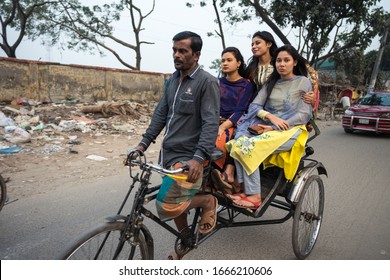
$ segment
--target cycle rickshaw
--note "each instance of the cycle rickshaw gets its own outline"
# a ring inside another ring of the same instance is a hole
[[[240,227],[282,223],[292,218],[293,222],[292,231],[292,242],[294,253],[298,259],[306,259],[312,251],[318,237],[323,217],[324,205],[324,186],[321,175],[327,175],[327,171],[321,162],[309,158],[314,152],[313,148],[306,145],[304,155],[300,161],[298,170],[293,180],[288,182],[284,177],[283,169],[275,167],[268,168],[261,172],[262,192],[262,198],[263,202],[256,211],[235,207],[223,192],[215,191],[210,192],[217,197],[220,208],[217,217],[217,225],[213,232],[202,236],[197,229],[200,218],[200,209],[196,209],[189,227],[190,234],[183,234],[161,219],[145,206],[156,198],[160,185],[150,186],[151,174],[155,172],[175,178],[184,169],[167,170],[147,162],[145,155],[137,151],[130,152],[125,163],[129,167],[129,171],[132,182],[123,202],[117,214],[108,218],[106,222],[86,232],[69,245],[59,258],[63,259],[154,259],[154,242],[152,234],[143,222],[145,218],[149,218],[171,233],[176,236],[175,251],[180,258],[201,244],[220,229],[232,227]],[[214,167],[213,162],[221,156],[221,152],[217,150],[213,154],[204,172],[203,183],[204,191],[208,192],[212,189],[211,172]],[[277,219],[260,219],[269,207],[276,207],[284,211],[285,215]],[[129,214],[122,214],[123,210],[129,199],[130,194],[137,184],[138,185]],[[320,134],[319,129],[312,120],[314,134],[309,137],[307,143]],[[253,218],[248,221],[237,221],[240,214]],[[135,173],[135,168],[139,168],[138,173]]]

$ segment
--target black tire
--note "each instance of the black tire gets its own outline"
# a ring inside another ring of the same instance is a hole
[[[317,240],[319,233],[323,217],[324,205],[324,187],[323,182],[319,175],[311,175],[306,182],[304,186],[295,210],[293,220],[292,241],[294,253],[298,259],[304,259],[308,257],[312,251]]]
[[[114,259],[114,255],[119,243],[119,239],[125,227],[125,222],[114,222],[112,223],[107,223],[100,225],[93,229],[85,233],[76,241],[70,245],[58,259],[73,260],[92,260],[96,259],[103,260],[110,260]],[[146,240],[141,230],[137,238],[131,237],[124,242],[122,249],[119,254],[115,259],[120,260],[144,260],[149,259],[149,254]],[[102,247],[98,256],[96,256],[100,247],[107,236],[106,241]],[[133,255],[131,255],[131,250],[134,249]]]
[[[352,132],[353,134],[353,130],[351,129],[344,128],[345,133],[351,134]]]
[[[7,194],[5,181],[4,180],[2,176],[0,174],[0,211],[1,211],[5,203]]]

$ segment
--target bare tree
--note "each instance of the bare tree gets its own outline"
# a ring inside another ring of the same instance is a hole
[[[117,5],[116,3],[101,5],[96,5],[91,8],[70,3],[67,1],[59,1],[59,11],[63,11],[60,16],[59,12],[53,19],[47,18],[51,29],[51,34],[52,38],[66,30],[69,39],[65,42],[69,49],[82,50],[93,50],[97,49],[102,54],[101,47],[114,55],[121,64],[133,70],[140,70],[142,57],[141,52],[141,46],[144,44],[155,44],[152,42],[142,41],[139,34],[143,31],[142,24],[145,18],[149,16],[154,10],[155,6],[155,0],[152,1],[152,6],[146,14],[143,14],[141,9],[135,5],[133,0],[121,0]],[[124,9],[128,11],[130,16],[131,29],[134,35],[134,44],[131,43],[114,35],[113,22],[119,20]],[[130,64],[127,60],[123,59],[116,49],[111,45],[118,44],[135,52],[135,65]],[[57,37],[55,42],[58,42]]]
[[[47,7],[56,2],[54,1],[32,1],[35,3],[30,3],[31,1],[21,1],[14,0],[10,1],[1,1],[0,6],[0,14],[1,34],[0,32],[1,39],[0,46],[7,56],[12,58],[16,58],[16,50],[19,46],[26,35],[28,35],[31,29],[31,25],[33,25],[37,19],[37,14],[47,13],[48,11]],[[18,35],[15,41],[12,44],[8,35],[8,31],[10,28],[18,31]]]
[[[120,63],[129,68],[135,70],[140,70],[142,57],[141,52],[141,46],[144,44],[154,44],[153,42],[149,42],[141,40],[141,33],[144,29],[142,26],[144,20],[154,11],[155,5],[155,0],[151,0],[151,8],[145,13],[135,4],[133,0],[121,0],[108,4],[96,5],[91,7],[87,6],[82,6],[78,0],[58,0],[54,1],[24,0],[5,0],[0,3],[0,19],[2,31],[1,35],[3,42],[0,46],[9,57],[16,57],[16,50],[25,36],[32,40],[41,39],[43,43],[45,38],[50,38],[50,44],[54,45],[58,44],[61,48],[66,48],[78,51],[88,51],[92,53],[97,51],[102,55],[103,49],[114,55]],[[130,28],[134,35],[134,43],[130,43],[128,39],[119,38],[114,33],[114,23],[120,20],[122,13],[127,10],[130,16]],[[118,45],[130,49],[135,55],[135,64],[128,62],[132,59],[124,59],[117,51],[116,46]],[[20,32],[17,40],[14,44],[10,44],[7,32],[7,28],[12,28]]]
[[[215,22],[218,26],[218,30],[214,30],[213,32],[209,32],[208,31],[207,36],[212,37],[210,36],[215,36],[219,38],[220,38],[222,45],[222,50],[226,48],[225,37],[223,29],[222,22],[218,8],[218,0],[212,0],[212,3],[215,14],[216,17]],[[202,7],[204,7],[207,5],[207,1],[199,1],[199,5]],[[192,7],[195,5],[187,2],[186,5],[186,6],[191,8]]]

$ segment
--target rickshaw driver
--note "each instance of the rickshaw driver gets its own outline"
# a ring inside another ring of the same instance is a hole
[[[161,148],[159,162],[165,168],[172,168],[177,169],[185,165],[189,167],[186,180],[173,179],[165,176],[156,199],[156,205],[159,216],[163,220],[173,219],[179,231],[188,227],[187,210],[194,208],[201,208],[202,212],[199,229],[199,233],[206,234],[212,231],[216,224],[216,211],[218,204],[217,199],[211,195],[198,195],[199,190],[202,184],[203,170],[203,163],[213,151],[218,131],[219,120],[220,97],[218,79],[202,69],[198,63],[201,54],[202,40],[200,36],[190,31],[183,31],[173,37],[173,58],[176,71],[168,81],[165,88],[164,93],[154,113],[150,124],[136,149],[144,152],[165,127],[165,132]]]

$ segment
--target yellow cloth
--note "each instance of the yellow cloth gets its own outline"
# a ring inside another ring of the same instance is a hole
[[[226,145],[227,150],[230,152],[230,156],[237,160],[241,164],[248,175],[252,174],[259,166],[263,161],[265,167],[273,165],[283,168],[287,180],[291,180],[295,174],[304,151],[305,144],[309,135],[304,124],[299,126],[296,126],[287,131],[271,131],[258,136],[255,136],[250,138],[243,136],[237,139],[229,141]],[[298,137],[291,150],[275,154],[271,154],[276,150],[293,136],[300,128],[302,132]]]

